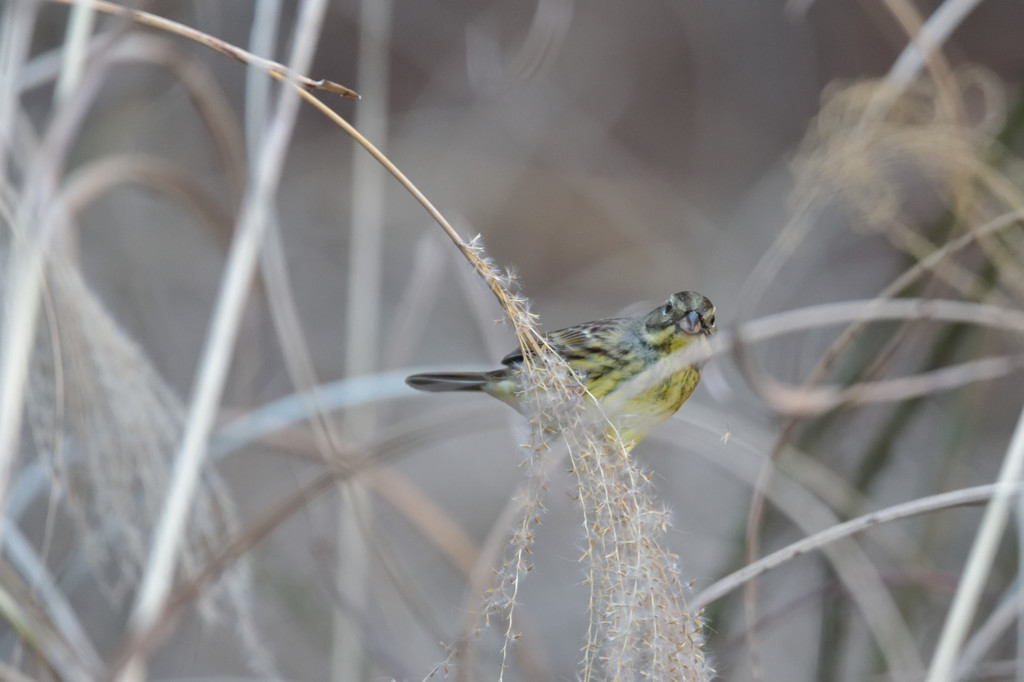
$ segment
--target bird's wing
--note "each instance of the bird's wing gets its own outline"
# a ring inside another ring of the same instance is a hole
[[[623,329],[625,318],[610,318],[585,323],[547,333],[543,336],[553,350],[564,359],[569,360],[581,351],[585,351],[604,344],[610,334],[617,333]],[[502,364],[508,366],[522,363],[524,358],[522,349],[517,349],[503,358]]]

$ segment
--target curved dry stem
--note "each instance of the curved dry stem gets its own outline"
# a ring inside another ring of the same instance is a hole
[[[67,224],[71,224],[80,212],[111,190],[127,185],[134,184],[149,188],[190,209],[211,228],[211,233],[216,242],[226,250],[230,244],[233,219],[203,184],[176,165],[159,159],[138,155],[115,155],[101,158],[78,167],[69,176],[54,199],[53,208]]]
[[[513,534],[513,560],[507,565],[511,594],[500,602],[508,607],[508,623],[503,658],[507,656],[509,643],[514,640],[514,623],[512,618],[519,581],[531,568],[527,560],[528,549],[532,544],[532,530],[543,506],[540,499],[545,480],[537,477],[544,467],[536,465],[544,459],[546,424],[556,424],[563,435],[579,427],[576,414],[580,404],[581,384],[564,361],[552,352],[539,332],[534,315],[528,311],[527,300],[513,290],[514,279],[510,274],[497,271],[492,262],[483,256],[479,239],[466,243],[444,217],[411,181],[381,152],[350,124],[309,93],[300,90],[301,95],[341,127],[383,165],[428,212],[443,229],[496,297],[513,325],[520,347],[527,353],[524,364],[525,388],[524,404],[534,404],[529,413],[534,414],[531,449],[534,454],[529,492],[523,503],[520,530]],[[607,452],[604,444],[594,452]],[[621,451],[623,447],[620,440],[614,451]]]
[[[1008,375],[1024,368],[1024,353],[966,361],[954,366],[923,372],[913,376],[877,381],[863,381],[846,388],[834,387],[789,387],[773,380],[766,375],[749,373],[747,377],[759,394],[779,415],[803,417],[821,415],[843,406],[850,406],[898,402],[931,394],[943,392],[978,382],[994,380]]]
[[[986,238],[1004,230],[1024,219],[1024,211],[1018,210],[998,217],[926,255],[898,277],[879,294],[879,298],[887,299],[899,294],[928,272],[940,276],[940,265],[948,261],[967,247],[978,242],[986,243]],[[841,354],[869,322],[865,320],[849,325],[826,351],[803,383],[804,388],[819,383]],[[748,516],[747,531],[748,562],[754,560],[759,553],[758,531],[763,510],[763,499],[762,492],[766,487],[772,469],[766,464],[759,477]],[[1006,179],[985,166],[980,166],[978,170],[990,188],[1006,200],[1016,197],[1016,188],[1005,187]],[[792,418],[782,428],[781,433],[767,461],[775,462],[797,423],[797,418]],[[747,612],[753,617],[754,585],[752,581],[746,593]],[[997,292],[993,292],[993,298],[1000,303],[1009,303]],[[803,221],[798,217],[790,225],[800,225]]]
[[[98,11],[128,19],[145,26],[157,29],[192,40],[241,63],[258,68],[277,80],[293,82],[310,91],[322,90],[350,98],[359,99],[358,93],[335,82],[323,79],[315,80],[299,74],[280,63],[254,55],[230,43],[190,27],[147,12],[126,7],[103,0],[90,0],[92,6]],[[80,0],[48,0],[51,2],[71,5]]]
[[[174,78],[174,82],[184,90],[200,119],[208,131],[214,148],[223,168],[223,176],[229,187],[228,202],[234,209],[242,199],[246,167],[244,143],[235,118],[233,106],[209,69],[197,59],[183,52],[169,42],[156,40],[151,36],[128,35],[113,45],[110,51],[110,59],[119,61],[150,62],[167,69]]]
[[[945,244],[906,270],[878,294],[877,299],[890,299],[898,295],[927,273],[935,271],[943,261],[952,258],[979,239],[995,234],[1024,221],[1024,210],[1017,210],[992,220],[973,231]],[[805,380],[805,386],[818,383],[852,341],[868,324],[867,319],[848,326],[826,351]],[[1001,305],[1009,305],[1010,301],[997,296],[995,302]]]
[[[1001,484],[989,484],[924,497],[869,513],[830,527],[780,549],[720,579],[703,590],[690,600],[695,608],[702,609],[753,579],[787,562],[816,550],[822,549],[825,545],[884,524],[911,517],[957,507],[978,505],[992,498]],[[1012,484],[1014,494],[1020,494],[1020,484]]]
[[[877,566],[855,540],[848,538],[836,545],[825,545],[823,549],[826,558],[858,609],[889,670],[896,672],[918,672],[923,668],[923,663],[913,636],[896,603],[880,574]],[[802,486],[783,472],[776,472],[764,493],[767,500],[795,526],[808,536],[839,524],[836,514]],[[753,486],[757,484],[763,455],[760,451],[738,440],[738,448],[722,448],[712,456],[707,456],[707,460]]]
[[[109,66],[118,62],[142,62],[151,63],[167,69],[188,96],[201,120],[208,130],[215,149],[224,169],[224,177],[230,185],[230,202],[233,206],[240,200],[245,172],[245,159],[243,147],[230,103],[209,70],[198,60],[184,53],[173,45],[152,35],[131,34],[122,37],[114,43],[95,50],[97,59]],[[58,61],[46,55],[44,66],[37,69],[31,81],[22,83],[24,89],[39,87],[58,75]]]
[[[927,320],[964,323],[998,328],[1020,334],[1024,331],[1024,316],[1017,310],[988,305],[936,299],[902,299],[897,301],[873,299],[869,301],[855,301],[815,306],[756,320],[741,326],[735,336],[720,334],[711,342],[715,353],[725,349],[740,350],[741,364],[754,386],[764,387],[767,393],[778,396],[783,394],[758,370],[753,369],[751,363],[743,361],[743,350],[748,344],[785,333],[852,321],[858,309],[863,316],[856,324],[863,325],[868,320]],[[890,385],[899,390],[891,395],[894,400],[910,395],[921,395],[929,391],[929,382],[920,383],[915,380],[897,379],[871,387],[867,384],[859,384],[846,389],[847,393],[837,398],[843,389],[829,389],[816,395],[823,400],[820,411],[833,408],[846,399],[863,402],[885,400],[883,385]],[[1010,356],[966,363],[964,367],[975,366],[985,374],[979,379],[990,379],[1017,368],[1017,360]],[[969,371],[947,369],[934,372],[935,381],[930,384],[932,390],[943,390],[972,381]],[[799,411],[811,409],[810,401],[798,407],[794,402],[796,393],[786,394],[783,400],[790,398],[789,408]],[[687,353],[673,362],[691,361],[704,355]]]

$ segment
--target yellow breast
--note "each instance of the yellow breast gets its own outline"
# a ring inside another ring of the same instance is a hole
[[[595,398],[628,449],[632,447],[646,436],[658,425],[673,415],[690,396],[699,382],[700,370],[694,367],[687,367],[673,372],[668,368],[661,370],[652,361],[638,358],[633,362],[621,364],[611,371],[589,375],[585,382],[588,391]],[[686,345],[684,339],[679,348]]]
[[[616,406],[612,414],[608,416],[627,448],[631,448],[650,433],[655,427],[673,415],[690,396],[699,382],[700,372],[695,368],[687,368],[654,383],[626,401],[621,407]],[[612,396],[601,404],[611,401]]]

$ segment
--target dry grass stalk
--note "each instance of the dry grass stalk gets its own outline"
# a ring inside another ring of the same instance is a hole
[[[535,529],[543,512],[546,487],[544,460],[548,455],[553,431],[558,433],[566,445],[577,484],[577,500],[582,511],[586,550],[582,556],[590,590],[590,623],[584,648],[582,679],[631,679],[647,676],[657,679],[706,680],[713,674],[703,654],[700,618],[687,609],[683,595],[689,589],[679,572],[675,557],[661,545],[669,523],[669,513],[656,499],[647,473],[640,467],[599,409],[595,407],[571,369],[545,346],[525,298],[515,293],[513,277],[498,272],[483,255],[478,239],[471,244],[475,268],[498,295],[524,348],[527,340],[535,340],[539,350],[525,356],[522,393],[531,418],[531,442],[527,445],[529,481],[521,490],[520,515],[510,539],[508,558],[499,573],[499,587],[490,597],[490,608],[505,609],[508,620],[502,659],[507,662],[508,648],[516,639],[514,611],[521,580],[533,568],[530,559]]]

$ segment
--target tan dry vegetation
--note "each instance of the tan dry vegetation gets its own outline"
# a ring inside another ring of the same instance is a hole
[[[1018,675],[1019,561],[1004,533],[1024,464],[1021,406],[1021,241],[1019,40],[1000,40],[1020,10],[1002,7],[964,16],[960,40],[908,71],[906,58],[878,79],[926,19],[925,37],[966,2],[921,18],[906,2],[837,7],[642,6],[542,0],[535,5],[342,3],[153,5],[153,16],[10,0],[0,8],[0,121],[5,233],[0,418],[4,561],[0,566],[0,672],[13,679],[209,679],[229,675],[294,679],[733,680],[964,679]],[[719,307],[713,357],[697,395],[647,441],[628,453],[580,396],[578,380],[543,344],[542,329],[649,307],[645,302],[685,288],[703,290]],[[535,350],[525,386],[531,421],[474,396],[412,396],[401,380],[419,366],[489,364],[516,344]]]

